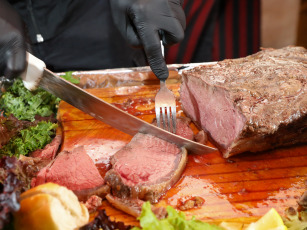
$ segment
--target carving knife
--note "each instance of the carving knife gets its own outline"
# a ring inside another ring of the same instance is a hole
[[[44,62],[27,52],[27,66],[25,71],[21,76],[23,80],[25,87],[30,90],[33,90],[40,87],[60,98],[66,102],[99,120],[121,131],[130,135],[134,135],[139,132],[153,135],[170,142],[172,142],[179,147],[184,147],[189,151],[196,154],[204,154],[217,150],[215,148],[195,142],[171,133],[146,122],[108,103],[60,77],[47,69]]]

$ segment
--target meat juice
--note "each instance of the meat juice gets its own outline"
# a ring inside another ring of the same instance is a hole
[[[201,156],[189,156],[188,164],[181,180],[171,189],[167,193],[161,202],[170,205],[175,206],[184,198],[188,199],[192,196],[198,196],[206,200],[201,207],[196,209],[187,211],[187,215],[195,215],[202,219],[215,220],[225,220],[235,218],[248,222],[253,220],[255,217],[264,215],[269,209],[273,207],[282,215],[285,209],[290,206],[297,207],[297,200],[304,191],[307,170],[306,163],[306,146],[298,146],[290,149],[276,150],[268,152],[256,154],[247,154],[228,160],[223,158],[218,154],[214,153]]]
[[[290,206],[297,207],[297,200],[306,188],[304,182],[307,178],[307,146],[302,145],[289,148],[284,148],[255,154],[247,153],[225,160],[218,151],[204,155],[189,155],[187,165],[180,180],[161,198],[157,206],[164,206],[171,205],[175,208],[180,201],[189,199],[196,196],[205,200],[200,207],[190,208],[184,213],[189,217],[194,216],[198,219],[215,222],[226,220],[250,222],[265,214],[272,206],[282,215],[285,209]],[[120,132],[96,120],[63,102],[59,110],[62,119],[64,130],[64,148],[80,143],[85,139],[97,139],[112,141],[120,141],[127,143],[131,140],[131,136]],[[127,102],[128,105],[120,105],[129,112],[148,122],[154,119],[154,108],[153,99],[160,86],[145,85],[136,87],[135,86],[127,87],[123,90],[116,90],[119,88],[89,90],[109,102],[121,104]],[[128,225],[138,225],[138,220],[112,207],[108,202],[104,201],[102,207],[111,217],[124,222]],[[180,84],[170,86],[177,97],[177,111],[181,111],[178,95]],[[107,160],[97,164],[102,174],[108,169],[110,162]],[[193,125],[193,131],[198,132],[197,128]]]

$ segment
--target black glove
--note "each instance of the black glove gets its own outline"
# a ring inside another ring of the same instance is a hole
[[[132,46],[143,47],[150,66],[155,75],[161,80],[166,80],[168,76],[168,70],[161,52],[160,38],[163,42],[163,45],[167,47],[179,42],[184,38],[185,20],[184,12],[181,6],[183,0],[110,0],[113,19],[116,25],[122,34]]]
[[[26,59],[26,48],[24,36],[24,29],[22,21],[20,17],[14,9],[4,0],[0,0],[0,76],[4,75],[4,76],[8,78],[12,78],[16,77],[25,69]]]

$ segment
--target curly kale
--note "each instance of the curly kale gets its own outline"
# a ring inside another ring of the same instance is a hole
[[[31,152],[43,148],[52,141],[52,135],[54,137],[57,126],[57,124],[50,122],[40,121],[36,126],[32,126],[25,129],[21,130],[19,134],[12,138],[11,138],[9,142],[0,149],[0,157],[4,155],[9,156],[14,156],[18,157],[20,155],[26,155]]]
[[[12,114],[20,120],[34,121],[36,115],[44,117],[51,116],[52,114],[56,114],[57,106],[60,100],[60,99],[46,91],[40,88],[34,91],[30,91],[25,88],[21,79],[17,79],[11,87],[9,87],[7,91],[3,93],[0,99],[0,110],[3,110],[7,115]]]

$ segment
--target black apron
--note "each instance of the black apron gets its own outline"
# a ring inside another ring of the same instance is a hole
[[[9,1],[19,13],[26,24],[31,52],[46,63],[47,67],[56,72],[72,70],[88,70],[112,68],[142,66],[147,65],[146,59],[143,50],[130,47],[113,24],[108,0],[42,0],[28,0],[22,1],[11,0]]]

